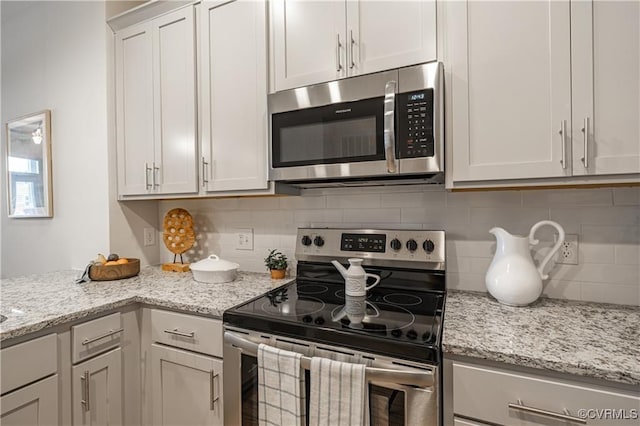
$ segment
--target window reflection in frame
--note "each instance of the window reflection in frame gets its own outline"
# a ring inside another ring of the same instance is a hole
[[[11,120],[6,123],[6,161],[7,175],[8,217],[13,218],[32,218],[53,217],[52,183],[51,174],[51,150],[50,109]]]

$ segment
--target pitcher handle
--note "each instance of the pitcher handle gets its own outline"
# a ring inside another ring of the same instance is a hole
[[[381,279],[380,276],[374,274],[366,273],[365,276],[366,278],[371,277],[375,278],[376,281],[372,284],[368,286],[365,287],[365,290],[369,290],[374,287],[379,283]]]
[[[556,243],[552,249],[545,257],[540,264],[537,269],[541,279],[545,280],[548,278],[548,274],[543,274],[544,268],[548,262],[555,254],[560,248],[564,242],[565,236],[565,232],[561,225],[553,221],[548,220],[544,220],[537,223],[531,228],[529,236],[529,241],[530,245],[535,245],[539,243],[539,240],[534,238],[535,233],[541,226],[548,225],[554,227],[558,232],[558,239]]]

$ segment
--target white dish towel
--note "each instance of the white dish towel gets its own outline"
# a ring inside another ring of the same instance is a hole
[[[305,426],[305,377],[300,364],[301,354],[275,348],[261,343],[258,349],[258,388],[259,410],[259,425],[264,426],[272,425],[285,426]]]
[[[309,421],[310,426],[360,426],[364,424],[367,398],[365,372],[365,366],[360,364],[354,364],[330,360],[325,358],[313,357],[311,361]]]

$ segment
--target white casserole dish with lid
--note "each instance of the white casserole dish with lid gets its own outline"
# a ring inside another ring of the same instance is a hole
[[[212,254],[201,260],[190,265],[190,269],[192,270],[194,279],[199,282],[208,283],[222,283],[231,282],[235,280],[237,276],[237,271],[240,265],[236,263],[221,259],[216,254]]]

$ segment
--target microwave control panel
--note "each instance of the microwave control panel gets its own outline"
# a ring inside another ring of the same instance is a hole
[[[434,157],[434,127],[433,106],[434,94],[433,89],[425,89],[425,90],[402,93],[396,95],[397,135],[396,145],[398,158]]]

